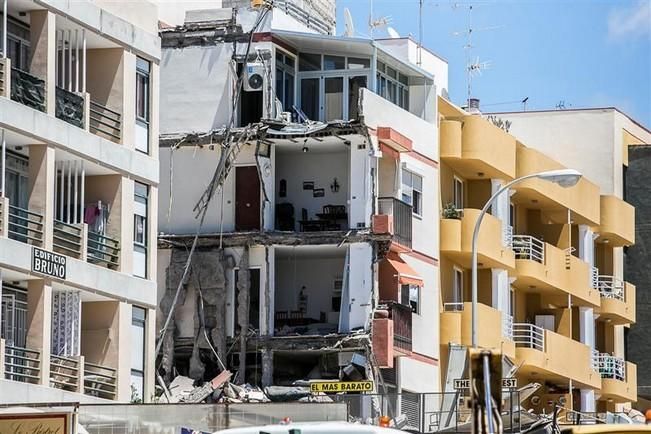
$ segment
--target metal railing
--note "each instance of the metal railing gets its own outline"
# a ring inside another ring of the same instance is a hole
[[[512,316],[506,313],[502,312],[502,336],[508,338],[509,340],[513,340],[514,338],[513,326],[514,326],[513,320]]]
[[[413,210],[412,206],[396,198],[390,197],[382,197],[378,199],[378,210],[379,214],[390,215],[393,217],[393,237],[396,242],[406,247],[411,248],[412,244],[412,228]]]
[[[591,352],[591,366],[594,371],[599,372],[599,358],[600,354],[598,350],[592,349]]]
[[[543,264],[545,261],[545,247],[544,242],[532,236],[526,235],[514,235],[512,239],[512,247],[514,251],[516,259],[532,260]]]
[[[7,75],[5,60],[2,58],[0,58],[0,96],[4,96],[5,95],[6,83],[6,73]]]
[[[53,251],[69,256],[77,258],[81,258],[83,239],[82,228],[79,226],[62,222],[58,220],[55,220],[53,230]]]
[[[502,224],[502,241],[504,246],[507,247],[512,247],[513,245],[513,229],[512,225]]]
[[[20,70],[16,68],[12,68],[11,73],[11,99],[40,111],[44,112],[46,111],[45,100],[45,81],[24,71]]]
[[[41,214],[14,206],[9,205],[8,222],[8,231],[9,238],[26,243],[41,246],[43,241],[43,217]]]
[[[91,100],[89,104],[89,128],[90,132],[104,137],[117,143],[119,143],[121,139],[121,114],[116,111]]]
[[[597,267],[591,267],[590,270],[590,279],[591,287],[597,289],[598,289],[599,273],[599,271]]]
[[[598,283],[597,287],[599,291],[602,298],[615,299],[625,302],[625,297],[624,282],[620,279],[613,276],[603,275],[598,275]]]
[[[115,399],[117,384],[116,369],[111,368],[87,362],[84,362],[84,394],[111,400]]]
[[[56,96],[55,101],[55,117],[83,129],[84,125],[84,98],[80,95],[57,86],[55,92]]]
[[[597,357],[597,370],[602,378],[611,379],[622,381],[626,381],[626,364],[624,359],[604,353],[600,353]]]
[[[79,359],[72,357],[67,357],[52,355],[50,357],[50,386],[56,388],[76,392],[79,390]]]
[[[117,269],[119,266],[119,260],[120,244],[119,240],[115,239],[90,231],[88,231],[87,246],[87,261],[94,263],[99,264],[111,269]]]
[[[389,312],[389,317],[393,322],[394,343],[394,347],[403,350],[408,351],[412,351],[412,307],[391,301],[379,303],[386,304]]]
[[[464,303],[462,302],[448,302],[443,304],[443,310],[446,312],[459,312],[464,310]]]
[[[40,378],[41,366],[40,351],[10,346],[5,346],[5,358],[4,362],[5,368],[5,378],[9,380],[37,384]]]
[[[517,347],[532,348],[543,352],[545,348],[545,329],[542,328],[533,324],[523,323],[513,323],[513,340]]]

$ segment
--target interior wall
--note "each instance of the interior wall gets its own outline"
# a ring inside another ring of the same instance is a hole
[[[123,113],[123,91],[124,85],[123,56],[124,50],[121,48],[106,48],[102,49],[87,49],[87,82],[86,86],[92,100],[111,109]]]
[[[328,153],[311,151],[307,152],[276,153],[275,195],[277,204],[290,203],[294,206],[294,215],[297,231],[299,227],[298,221],[301,220],[301,211],[304,207],[308,213],[308,219],[317,219],[316,214],[323,212],[323,205],[344,205],[348,208],[347,200],[349,188],[348,152],[344,151]],[[313,190],[304,190],[302,184],[306,181],[313,182],[314,188],[322,188],[326,194],[322,197],[313,197]],[[286,180],[286,197],[279,197],[280,183],[282,179]],[[340,189],[336,192],[331,190],[335,177]],[[341,221],[342,229],[346,228],[347,222]]]
[[[120,200],[121,194],[122,177],[119,175],[102,175],[98,176],[87,176],[85,179],[85,187],[84,198],[85,204],[95,203],[99,201],[109,204],[109,216],[106,231],[106,235],[120,240],[121,234],[121,211],[122,205]]]
[[[295,257],[276,256],[275,283],[275,311],[299,311],[299,293],[304,285],[307,298],[307,311],[305,316],[319,321],[322,312],[332,313],[331,304],[335,280],[343,278],[345,256],[330,258],[321,258],[317,257],[303,258],[298,248]]]
[[[84,356],[86,361],[110,367],[117,368],[119,359],[118,343],[119,325],[119,302],[113,301],[99,301],[97,302],[82,302],[81,317],[81,354]]]
[[[390,157],[384,157],[379,159],[379,180],[378,185],[379,193],[379,197],[396,197],[394,196],[399,188],[397,177],[397,173],[399,169],[397,160]]]
[[[491,182],[489,178],[485,180],[477,180],[467,181],[464,189],[465,199],[465,208],[482,209],[491,196]]]

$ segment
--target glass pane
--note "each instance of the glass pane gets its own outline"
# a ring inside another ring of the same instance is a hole
[[[132,325],[131,330],[131,368],[141,371],[144,371],[144,345],[145,341],[144,334],[144,327],[141,323],[141,325]]]
[[[386,98],[390,101],[395,104],[397,101],[397,86],[394,82],[388,81],[388,86],[387,88],[388,90]]]
[[[412,174],[412,185],[415,190],[422,191],[422,177],[418,175]]]
[[[400,303],[404,305],[409,305],[410,291],[410,285],[401,285]]]
[[[351,77],[349,80],[349,119],[358,119],[359,116],[358,105],[360,89],[367,87],[367,76],[359,76],[357,77]]]
[[[411,187],[412,185],[412,173],[406,170],[403,170],[402,176],[402,180],[403,186]]]
[[[294,69],[295,61],[293,57],[286,55],[285,58],[285,65],[289,66],[292,69]]]
[[[320,120],[319,111],[319,78],[312,78],[310,79],[301,79],[301,109],[310,120]]]
[[[325,78],[325,121],[336,120],[341,120],[343,117],[343,77]]]
[[[405,84],[403,85],[408,86],[409,84],[409,80],[408,76],[407,76],[403,74],[399,74],[399,79],[400,83]]]
[[[299,56],[299,71],[317,71],[321,70],[321,54],[315,54],[301,53]]]
[[[369,59],[359,58],[354,58],[350,57],[352,58],[348,58],[348,69],[361,69],[370,68],[370,61]]]
[[[137,57],[137,70],[142,71],[146,73],[150,73],[150,62],[146,60],[139,57]]]
[[[387,66],[386,71],[387,74],[390,78],[397,79],[397,74],[398,74],[396,70],[392,68]]]
[[[283,106],[286,111],[292,111],[291,109],[294,104],[294,75],[287,73],[285,73],[284,88],[284,95]]]
[[[325,70],[330,70],[345,69],[345,59],[344,57],[336,56],[329,56],[325,55],[324,60]]]
[[[283,104],[283,108],[286,108],[284,102],[284,81],[283,70],[279,68],[276,68],[276,83],[275,81],[276,89],[276,96]]]
[[[403,95],[401,107],[406,110],[409,110],[409,93],[407,89],[403,89]]]
[[[147,198],[148,194],[148,186],[146,185],[136,181],[135,183],[134,181],[134,192],[135,196],[139,196],[142,197]]]
[[[377,64],[377,70],[381,72],[385,72],[385,64],[382,62],[378,61]]]

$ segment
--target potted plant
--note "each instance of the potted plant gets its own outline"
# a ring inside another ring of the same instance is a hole
[[[444,220],[445,219],[461,219],[461,211],[456,208],[455,204],[451,203],[447,203],[444,207],[442,212]]]

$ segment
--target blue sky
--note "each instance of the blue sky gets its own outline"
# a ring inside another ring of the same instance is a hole
[[[473,59],[490,62],[489,68],[473,80],[473,94],[481,99],[483,111],[521,110],[522,104],[513,102],[529,97],[527,109],[554,109],[562,100],[567,108],[614,106],[651,128],[651,0],[475,0],[423,0],[424,45],[447,60],[450,68],[449,88],[451,100],[462,104],[466,97],[466,37],[454,34],[468,29],[469,5],[473,5]],[[374,17],[391,16],[390,25],[402,35],[418,36],[418,0],[373,0]],[[338,35],[343,32],[343,9],[349,8],[354,18],[356,33],[368,35],[369,0],[337,0]],[[375,36],[386,35],[386,30],[376,30]]]

